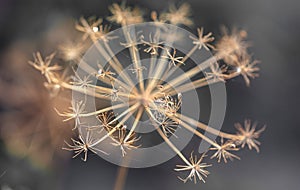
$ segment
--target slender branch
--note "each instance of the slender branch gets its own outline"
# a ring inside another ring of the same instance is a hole
[[[187,165],[192,166],[191,164],[185,157],[176,147],[165,135],[162,130],[161,130],[157,124],[153,119],[154,118],[155,118],[149,109],[148,107],[146,110],[153,124],[156,128],[156,129],[159,134],[163,139],[177,155],[184,161]]]
[[[206,136],[195,129],[193,128],[189,125],[176,117],[172,116],[174,117],[170,116],[171,119],[175,119],[173,120],[179,123],[179,124],[191,132],[195,134],[199,137],[212,145],[217,148],[220,148],[220,145],[219,145],[209,138],[207,137]]]
[[[143,112],[143,110],[141,107],[138,112],[136,118],[135,116],[135,120],[132,127],[129,132],[125,138],[124,142],[126,142],[130,137],[134,131],[137,126],[138,122],[139,122]]]
[[[127,43],[131,44],[130,45],[129,51],[130,51],[131,58],[133,62],[135,69],[137,69],[138,79],[141,92],[142,91],[144,91],[143,73],[142,73],[140,60],[139,55],[137,51],[136,43],[131,39],[130,33],[123,28],[124,35],[126,39]],[[134,40],[136,40],[135,38]]]
[[[216,62],[217,61],[217,57],[214,56],[210,58],[203,62],[199,65],[197,65],[193,68],[188,71],[182,75],[172,80],[167,84],[163,87],[167,90],[171,88],[171,87],[175,87],[180,84],[181,84],[187,80],[188,79],[194,76],[198,73],[202,71],[211,65],[211,64]]]
[[[94,93],[94,92],[87,89],[84,89],[80,87],[74,86],[64,82],[61,82],[60,84],[63,88],[76,91],[81,93],[84,94],[95,97],[100,99],[111,100],[111,98],[102,94]]]
[[[112,68],[118,73],[119,73],[121,78],[127,81],[130,86],[129,86],[124,83],[120,81],[125,87],[129,89],[133,88],[133,89],[135,88],[133,82],[129,78],[125,77],[124,76],[123,72],[123,68],[120,68],[114,61],[110,60],[109,56],[105,51],[100,45],[98,41],[97,42],[96,40],[95,45],[100,53],[103,55],[106,60],[108,60],[109,63]]]
[[[98,110],[94,112],[83,114],[78,115],[81,117],[87,117],[100,114],[101,113],[102,113],[116,109],[122,108],[128,106],[128,104],[126,103],[122,103],[120,104],[114,105],[104,108],[100,110]]]
[[[123,190],[124,186],[127,176],[129,169],[126,167],[124,167],[120,166],[118,170],[118,175],[117,173],[116,181],[114,186],[114,190]]]
[[[192,123],[199,128],[208,132],[215,135],[219,136],[223,138],[230,139],[236,139],[236,135],[232,134],[229,134],[215,129],[205,124],[194,119],[187,116],[183,115],[179,113],[178,112],[176,118],[180,118],[184,121],[188,123]]]
[[[88,87],[96,89],[95,90],[95,91],[100,93],[103,94],[103,92],[108,93],[106,94],[111,94],[113,91],[113,89],[100,86],[92,85],[88,85]],[[137,96],[132,94],[122,92],[118,92],[118,96],[127,97],[134,98]]]
[[[109,54],[111,55],[113,60],[121,69],[122,70],[124,70],[124,67],[123,69],[122,65],[116,56],[114,56],[114,54],[111,49],[109,45],[108,46],[107,42],[104,42],[104,44],[106,48],[107,49]],[[121,71],[120,76],[126,81],[130,84],[130,86],[134,87],[133,90],[134,93],[137,93],[136,88],[133,86],[135,86],[132,81],[130,77],[128,76],[126,72],[123,72]]]
[[[196,44],[184,57],[182,60],[184,63],[198,48],[198,47]]]
[[[170,95],[168,96],[172,96],[178,94],[179,92],[182,93],[187,92],[194,89],[198,89],[198,88],[202,87],[219,82],[221,82],[220,81],[213,79],[214,78],[210,76],[206,78],[202,78],[187,84],[186,84],[176,87],[176,90],[171,89],[167,89],[170,91],[165,90],[164,93]],[[151,94],[151,97],[154,97],[159,98],[165,95],[158,91],[156,91]]]
[[[148,87],[147,85],[146,94],[147,94],[151,92],[157,85],[158,80],[156,79],[159,79],[162,74],[165,70],[165,67],[168,65],[165,63],[166,59],[160,59],[158,63],[156,65],[155,71],[156,71],[153,77],[150,81]],[[162,52],[160,53],[163,54],[159,57],[166,56],[167,54],[167,50],[168,52],[169,48],[162,48]]]

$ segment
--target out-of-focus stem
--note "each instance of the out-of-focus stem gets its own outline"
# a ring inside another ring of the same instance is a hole
[[[122,190],[124,189],[124,185],[127,177],[128,171],[129,169],[126,167],[124,167],[120,166],[118,170],[118,173],[115,181],[116,181],[115,183],[114,190]]]

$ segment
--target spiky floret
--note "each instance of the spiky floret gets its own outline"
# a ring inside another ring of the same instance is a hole
[[[99,114],[99,116],[98,117],[101,123],[102,127],[103,127],[108,131],[109,131],[114,128],[112,127],[115,126],[116,122],[113,122],[114,118],[115,120],[115,116],[113,112],[111,111],[107,112],[106,112]]]
[[[166,22],[168,22],[175,25],[185,25],[189,26],[193,25],[193,21],[189,18],[191,14],[190,5],[186,3],[185,3],[178,7],[178,8],[173,4],[170,5],[169,8],[168,12],[162,13],[160,17],[160,20]]]
[[[159,49],[163,49],[163,43],[164,43],[163,41],[159,41],[159,32],[156,32],[154,35],[150,34],[149,35],[149,41],[145,41],[144,38],[144,36],[141,36],[141,41],[145,46],[149,46],[143,50],[145,51],[143,52],[150,53],[150,55],[158,55],[158,51]]]
[[[258,130],[257,129],[256,131],[257,123],[252,124],[251,122],[252,121],[247,119],[247,120],[244,121],[244,126],[241,125],[243,124],[237,123],[236,122],[235,126],[237,130],[237,139],[235,143],[239,145],[243,148],[247,145],[250,150],[253,148],[258,152],[259,152],[259,148],[260,142],[257,140],[263,131],[265,130],[266,126],[265,126]]]
[[[91,75],[81,77],[77,72],[73,72],[75,73],[75,76],[71,78],[74,80],[69,83],[77,87],[81,88],[85,90],[90,86],[88,85],[91,85],[93,81],[91,79],[90,81]]]
[[[72,101],[72,105],[69,108],[70,111],[68,111],[61,113],[56,109],[55,110],[58,114],[59,115],[67,118],[62,121],[68,121],[72,119],[76,120],[75,121],[74,128],[75,129],[81,124],[80,119],[80,115],[84,113],[85,113],[85,105],[83,101],[79,101],[79,102]]]
[[[109,26],[105,25],[102,24],[103,20],[102,18],[90,17],[87,19],[81,17],[78,23],[76,23],[75,28],[79,31],[83,33],[82,39],[85,40],[89,38],[87,37],[90,37],[92,41],[98,40],[101,39],[107,42],[109,40],[113,38],[107,35],[105,35],[109,32],[110,28]]]
[[[224,58],[227,64],[231,64],[231,55],[235,54],[239,55],[243,54],[247,52],[247,49],[250,45],[250,43],[245,40],[247,36],[247,32],[244,30],[237,30],[235,27],[230,34],[229,30],[225,27],[222,27],[222,38],[217,42],[216,46],[217,56]]]
[[[233,161],[234,157],[236,159],[240,159],[239,157],[228,151],[238,151],[239,149],[234,142],[235,141],[229,140],[225,142],[223,138],[221,138],[221,143],[220,145],[216,147],[210,148],[210,150],[217,151],[210,157],[213,158],[217,158],[219,163],[223,159],[226,164],[227,162],[228,159],[232,161]]]
[[[211,49],[215,49],[213,45],[209,44],[212,42],[213,42],[215,38],[212,36],[212,32],[207,33],[209,34],[204,35],[204,30],[202,26],[201,28],[197,28],[198,36],[198,38],[196,38],[192,36],[189,37],[193,40],[193,44],[199,49],[202,49],[202,47],[208,51]]]
[[[259,71],[259,67],[256,65],[261,62],[257,60],[252,61],[251,58],[251,56],[247,54],[243,54],[239,57],[235,56],[231,59],[234,59],[233,63],[236,68],[236,73],[242,75],[242,76],[244,79],[247,86],[251,85],[250,84],[250,78],[253,79],[259,76],[258,71]]]
[[[89,150],[94,153],[96,154],[98,153],[102,153],[107,155],[109,154],[95,147],[98,144],[94,144],[95,141],[97,141],[97,139],[93,138],[90,130],[87,130],[86,132],[86,136],[84,137],[81,135],[78,136],[78,140],[74,140],[73,137],[71,140],[73,144],[69,144],[69,143],[65,141],[65,144],[68,146],[63,148],[64,150],[73,151],[74,151],[74,154],[73,159],[82,153],[84,154],[84,157],[82,159],[83,161],[87,161],[88,152]]]
[[[162,130],[167,137],[175,135],[173,136],[177,137],[175,134],[175,133],[178,128],[179,127],[180,127],[179,123],[167,117],[166,116],[160,124],[160,125],[162,129]]]
[[[172,54],[171,51],[167,49],[167,56],[162,56],[162,58],[170,59],[169,60],[169,67],[176,66],[174,67],[182,65],[185,63],[181,60],[184,58],[180,56],[176,56],[176,49],[171,50],[174,52]]]
[[[109,69],[111,68],[109,67],[105,69],[99,64],[98,63],[98,68],[99,68],[97,72],[96,74],[95,72],[95,76],[98,78],[102,78],[103,79],[107,78],[111,80],[112,80],[113,76],[114,76],[117,74],[113,72]]]
[[[63,44],[61,44],[58,48],[58,49],[61,55],[60,55],[62,59],[64,59],[66,61],[72,61],[76,62],[79,61],[86,49],[86,44],[85,44],[81,42],[67,42]]]
[[[213,79],[213,82],[225,82],[226,74],[225,74],[227,70],[227,66],[224,66],[224,65],[220,67],[218,63],[216,62],[212,64],[211,64],[210,68],[210,72],[206,72],[206,74],[207,78],[212,79]]]
[[[132,132],[134,133],[129,134],[126,128],[128,127],[124,126],[120,128],[122,129],[117,130],[117,131],[112,137],[113,142],[111,143],[112,145],[120,148],[121,152],[123,157],[126,156],[127,152],[128,151],[139,148],[142,145],[137,145],[137,143],[140,139],[140,137],[137,137],[136,133]]]
[[[63,68],[60,66],[55,64],[51,66],[52,61],[55,55],[55,53],[53,53],[48,56],[44,59],[43,58],[40,52],[36,52],[34,55],[33,53],[34,61],[29,61],[29,64],[33,66],[36,69],[40,71],[42,75],[44,75],[48,82],[51,83],[55,77],[55,72],[60,70]]]
[[[112,22],[114,22],[118,24],[125,25],[133,24],[142,23],[144,20],[142,16],[142,13],[139,8],[135,7],[134,8],[126,6],[125,3],[124,3],[120,5],[115,3],[110,6],[109,9],[112,14],[112,16],[107,17],[108,20]]]
[[[199,159],[195,156],[194,156],[192,151],[189,161],[190,161],[190,164],[186,165],[177,165],[175,171],[181,172],[186,171],[190,171],[189,175],[185,178],[183,178],[179,177],[179,179],[183,181],[185,183],[189,180],[194,181],[195,185],[196,184],[198,180],[203,182],[205,183],[204,177],[206,177],[210,174],[209,173],[206,169],[208,167],[213,166],[210,164],[203,163],[203,159],[206,155],[204,152]]]

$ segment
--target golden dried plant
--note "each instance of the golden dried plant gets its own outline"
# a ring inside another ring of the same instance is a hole
[[[129,70],[139,82],[136,86],[128,75],[122,74],[125,68],[115,55],[104,69],[100,64],[97,72],[81,77],[74,71],[73,81],[62,80],[57,70],[62,68],[51,62],[53,54],[43,59],[40,53],[36,53],[34,59],[30,63],[45,76],[48,85],[56,84],[56,88],[71,90],[87,96],[91,96],[102,101],[111,101],[115,104],[90,112],[85,110],[85,100],[72,101],[70,112],[63,112],[57,111],[60,116],[64,117],[64,121],[74,119],[74,128],[81,133],[78,140],[72,139],[73,144],[67,143],[66,149],[75,152],[75,157],[84,152],[83,161],[87,160],[88,150],[95,153],[104,152],[95,147],[107,139],[112,139],[111,145],[120,148],[121,156],[126,157],[128,152],[143,145],[139,144],[142,139],[135,130],[143,115],[147,115],[155,127],[157,132],[186,165],[177,165],[176,171],[181,172],[191,171],[185,179],[180,178],[185,182],[189,180],[205,182],[204,178],[210,173],[205,169],[211,165],[203,162],[204,157],[212,151],[216,152],[209,158],[217,158],[218,162],[240,158],[233,153],[246,146],[259,150],[257,139],[265,128],[255,131],[256,125],[251,126],[251,122],[246,120],[244,126],[236,123],[237,134],[230,134],[217,130],[206,124],[181,113],[182,99],[183,93],[219,82],[226,82],[241,75],[249,87],[250,78],[255,78],[259,69],[256,65],[258,61],[251,61],[251,57],[248,52],[249,42],[246,41],[247,33],[243,30],[234,29],[231,33],[224,27],[222,37],[216,42],[211,32],[205,33],[203,27],[198,27],[198,37],[189,36],[192,41],[193,47],[189,52],[183,55],[174,48],[170,47],[158,39],[153,33],[148,41],[144,36],[134,40],[124,28],[124,34],[127,41],[118,43],[130,52],[128,56],[133,64]],[[103,19],[97,19],[93,18],[87,19],[81,18],[75,28],[83,34],[81,43],[96,44],[100,54],[105,55],[113,53],[108,43],[119,36],[110,36],[108,32],[109,27],[102,24]],[[174,135],[178,128],[186,129],[211,145],[210,151],[202,154],[199,159],[192,153],[189,159],[171,142],[169,137]],[[167,12],[161,13],[160,16],[155,12],[150,13],[154,23],[158,25],[165,23],[176,25],[192,25],[189,5],[184,4],[177,8],[172,5]],[[145,22],[140,9],[128,7],[124,4],[113,4],[109,9],[112,14],[106,20],[119,24],[123,27],[133,24]],[[215,52],[213,56],[206,61],[211,69],[203,75],[199,74],[203,71],[196,66],[189,68],[183,76],[178,76],[169,83],[164,83],[164,79],[171,75],[179,68],[183,68],[193,54],[203,50]],[[168,63],[166,70],[161,70],[162,66],[158,63],[151,63],[148,68],[141,64],[139,56],[141,52],[147,53],[153,58],[160,58]],[[59,48],[66,60],[71,60],[78,63],[85,49],[81,44],[79,50],[69,55],[69,48]],[[90,116],[98,117],[101,125],[90,127],[85,127],[81,120]],[[203,76],[192,80],[191,84],[179,84],[183,77],[192,78],[197,76]],[[146,71],[155,73],[153,78],[144,83],[144,75]],[[219,143],[208,137],[202,131],[215,135],[221,139]],[[127,107],[121,114],[113,113],[114,109]],[[128,129],[127,121],[134,114],[134,121]],[[90,77],[96,77],[100,83],[93,84]],[[101,47],[99,41],[103,42],[105,47]],[[176,90],[171,88],[177,85]],[[177,40],[175,36],[172,40]]]

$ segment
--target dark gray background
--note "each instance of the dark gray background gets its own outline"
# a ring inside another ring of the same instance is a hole
[[[190,189],[219,189],[246,190],[259,189],[274,190],[289,189],[293,190],[300,188],[299,140],[300,134],[299,104],[300,86],[299,74],[300,64],[299,60],[300,4],[298,0],[254,0],[250,1],[234,0],[190,0],[185,2],[192,4],[193,18],[197,26],[204,26],[206,30],[218,34],[220,25],[241,27],[248,31],[250,40],[254,43],[251,50],[256,58],[262,61],[260,77],[252,82],[251,87],[247,88],[241,78],[232,80],[227,84],[228,94],[228,108],[223,129],[232,130],[234,122],[249,118],[256,120],[261,124],[267,124],[267,129],[260,139],[262,143],[260,155],[253,151],[244,150],[240,151],[241,161],[236,161],[225,164],[215,164],[210,170],[212,174],[208,178],[206,184],[181,183],[177,178],[173,168],[179,159],[175,158],[168,162],[159,166],[147,169],[130,169],[125,190],[159,190],[170,189],[175,190]],[[0,179],[0,184],[7,184],[20,190],[21,186],[36,190],[60,189],[65,190],[99,189],[108,190],[113,188],[117,167],[95,156],[91,156],[88,162],[84,163],[79,159],[71,160],[59,169],[51,171],[39,171],[29,166],[25,161],[21,161],[8,155],[2,147],[0,158],[0,171],[7,170],[6,174]],[[109,14],[107,7],[112,3],[111,1],[53,0],[0,0],[0,54],[16,40],[29,39],[33,40],[44,32],[52,21],[61,17],[71,17],[78,18],[83,15],[87,16],[94,15],[105,16]],[[158,0],[137,0],[128,2],[132,5],[137,5],[143,8],[153,10],[165,10],[170,1]],[[190,148],[198,143],[192,143]]]

